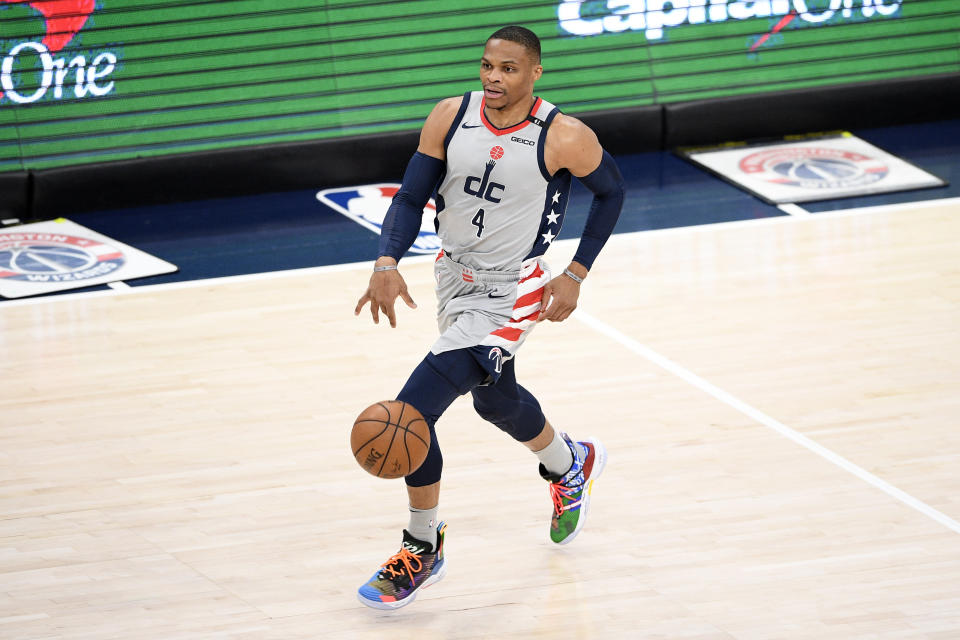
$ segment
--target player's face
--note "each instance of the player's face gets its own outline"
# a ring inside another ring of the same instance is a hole
[[[508,40],[492,39],[487,42],[481,62],[480,75],[487,107],[495,109],[504,109],[532,96],[534,84],[542,73],[542,67],[523,45]]]

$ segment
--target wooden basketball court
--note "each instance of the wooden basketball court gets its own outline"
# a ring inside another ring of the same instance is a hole
[[[446,463],[440,514],[447,522],[448,577],[397,613],[379,613],[357,603],[355,589],[398,548],[407,510],[403,482],[378,480],[361,471],[348,450],[350,424],[367,403],[393,397],[435,336],[430,262],[407,259],[402,269],[420,309],[400,308],[398,329],[351,314],[369,275],[365,265],[4,303],[0,312],[0,638],[250,638],[679,638],[703,640],[960,638],[960,260],[960,202],[949,201],[614,236],[584,287],[580,314],[560,325],[541,325],[519,354],[518,373],[559,428],[604,439],[611,461],[596,484],[589,523],[574,544],[556,548],[547,537],[550,503],[533,455],[476,416],[464,398],[437,425]],[[575,246],[562,242],[547,255],[555,268],[564,266]]]

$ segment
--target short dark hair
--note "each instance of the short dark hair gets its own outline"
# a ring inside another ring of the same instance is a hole
[[[520,44],[526,48],[533,56],[538,65],[541,61],[541,48],[540,41],[534,32],[524,27],[515,25],[501,27],[489,37],[488,41],[494,39],[499,39],[506,40]]]

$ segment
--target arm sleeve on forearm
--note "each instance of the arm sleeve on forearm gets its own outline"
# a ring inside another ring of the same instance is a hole
[[[382,225],[378,256],[389,256],[399,261],[416,239],[420,230],[424,207],[436,188],[445,167],[444,161],[417,151],[411,158],[405,171],[400,190],[395,194]]]
[[[621,173],[612,157],[604,150],[600,165],[592,173],[577,179],[593,192],[594,196],[579,246],[573,260],[582,264],[589,270],[600,251],[611,234],[619,217],[624,199],[624,183]]]

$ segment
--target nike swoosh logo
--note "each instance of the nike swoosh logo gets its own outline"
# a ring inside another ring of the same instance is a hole
[[[466,129],[477,128],[481,127],[483,125],[468,125],[464,122],[461,126],[462,129]]]
[[[492,293],[488,293],[488,297],[491,298],[495,299],[499,298],[503,298],[507,297],[511,295],[510,293],[501,295],[495,295]]]

